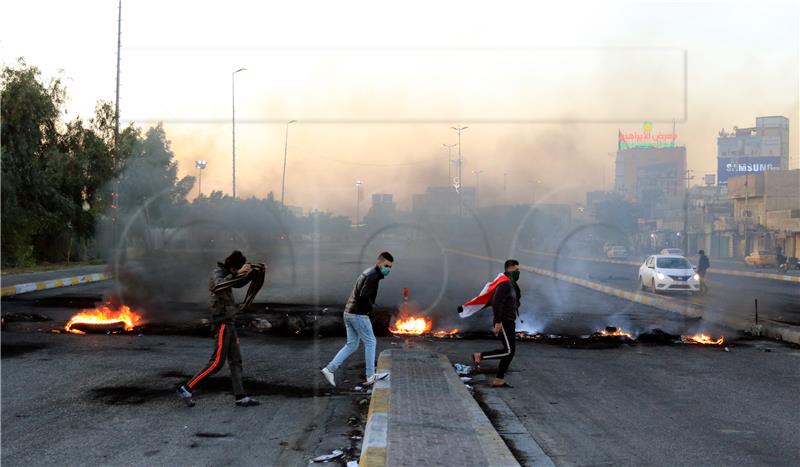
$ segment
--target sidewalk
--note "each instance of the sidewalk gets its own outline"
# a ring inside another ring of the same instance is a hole
[[[392,349],[381,352],[377,370],[391,373],[387,379],[377,382],[373,392],[360,462],[360,466],[472,465],[515,466],[519,465],[489,420],[459,378],[445,356],[428,351],[405,349]]]

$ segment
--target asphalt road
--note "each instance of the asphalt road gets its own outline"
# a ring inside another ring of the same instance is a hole
[[[352,445],[349,417],[364,417],[363,393],[353,390],[362,370],[363,356],[352,357],[339,377],[344,386],[331,391],[316,372],[344,342],[341,338],[290,338],[244,332],[242,338],[247,389],[262,400],[263,406],[247,409],[233,407],[226,369],[198,397],[198,407],[187,409],[173,396],[173,387],[204,364],[211,351],[210,339],[185,335],[87,336],[47,333],[49,327],[59,327],[75,310],[119,287],[108,282],[29,294],[2,301],[4,312],[34,312],[51,316],[52,323],[10,323],[2,335],[2,464],[7,465],[177,465],[304,465],[314,456]],[[522,275],[523,307],[521,330],[584,335],[610,324],[638,333],[657,328],[676,334],[706,332],[725,335],[730,351],[686,345],[561,345],[522,341],[508,378],[516,387],[499,394],[557,465],[790,465],[800,457],[800,436],[797,431],[800,350],[776,342],[743,340],[735,331],[710,327],[706,322],[632,303],[570,284],[526,273]],[[410,245],[398,255],[395,270],[381,285],[380,303],[390,306],[400,303],[402,287],[410,287],[412,300],[434,320],[434,328],[488,329],[492,321],[488,310],[465,321],[456,317],[455,306],[474,295],[498,270],[498,265]],[[326,303],[316,291],[335,297],[346,294],[356,271],[366,264],[358,259],[358,249],[336,249],[298,254],[295,281],[288,279],[285,259],[273,258],[273,280],[264,288],[263,296]],[[420,346],[447,354],[455,362],[467,362],[472,351],[494,348],[497,342],[484,339],[389,338],[379,339],[379,350],[396,346]],[[165,308],[150,316],[175,316],[176,309]],[[203,303],[184,303],[187,309]],[[478,382],[477,391],[489,391]]]
[[[702,305],[706,313],[716,313],[725,317],[727,321],[738,323],[739,328],[743,329],[753,324],[755,312],[755,300],[758,300],[758,310],[760,319],[767,319],[783,324],[800,325],[800,284],[766,279],[715,274],[712,267],[706,279],[710,289],[708,295],[698,296],[682,293],[664,295],[676,300]],[[560,272],[603,283],[610,286],[630,291],[639,291],[638,266],[571,259],[562,257],[555,258],[551,256],[524,253],[520,256],[531,265]]]

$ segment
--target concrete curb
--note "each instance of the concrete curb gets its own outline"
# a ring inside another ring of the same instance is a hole
[[[389,452],[389,430],[391,399],[392,363],[392,353],[399,350],[388,349],[380,353],[376,372],[389,372],[389,377],[375,383],[370,404],[359,466],[368,467],[386,466]],[[461,400],[464,409],[475,423],[474,428],[491,466],[519,466],[519,464],[478,404],[460,380],[446,357],[440,354],[433,361],[440,365],[442,373],[452,393]]]
[[[745,277],[749,277],[782,281],[800,283],[800,275],[790,275],[771,273],[765,273],[713,268],[709,270],[712,274],[718,274]],[[637,262],[591,257],[585,257],[565,256],[566,258],[576,260],[607,263],[612,264],[619,264],[626,265],[639,266],[642,264]],[[520,248],[520,251],[530,254],[534,254],[555,257],[554,253],[527,250]]]
[[[674,312],[692,318],[703,318],[704,307],[692,304],[681,304],[664,297],[653,297],[640,292],[632,292],[603,285],[599,283],[544,269],[529,266],[521,265],[521,269],[588,288],[603,293],[666,311]],[[777,324],[763,324],[763,332],[765,336],[800,345],[800,329]],[[447,252],[503,264],[503,260],[496,259],[457,250],[448,249]],[[737,323],[713,318],[704,318],[710,322],[737,330]]]
[[[388,437],[388,422],[390,402],[391,366],[391,351],[384,351],[380,352],[376,372],[389,372],[389,377],[378,381],[374,384],[365,428],[361,454],[359,462],[359,467],[377,467],[386,465],[386,460]]]
[[[111,273],[94,273],[89,274],[49,280],[43,281],[26,283],[3,287],[0,291],[0,296],[6,297],[38,291],[97,282],[112,279]]]

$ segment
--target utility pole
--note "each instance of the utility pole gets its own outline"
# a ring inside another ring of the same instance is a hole
[[[689,196],[689,188],[690,180],[694,178],[691,174],[694,170],[685,170],[684,176],[686,183],[686,191],[684,200],[683,213],[683,240],[682,245],[685,256],[689,254],[688,249],[688,218]]]
[[[112,163],[112,169],[115,173],[115,187],[112,191],[112,201],[111,205],[112,211],[113,241],[118,241],[118,220],[119,198],[120,179],[119,132],[119,115],[120,117],[119,104],[120,76],[121,44],[121,0],[118,0],[118,37],[117,50],[116,73],[115,107],[114,116],[114,132],[113,141],[114,147]]]
[[[744,247],[744,256],[747,256],[749,253],[749,247],[748,243],[749,237],[750,220],[749,199],[749,155],[746,159],[745,176],[745,212],[744,210],[745,218],[745,229],[744,238],[745,242]]]
[[[245,71],[247,68],[240,68],[232,72],[231,85],[232,83],[232,194],[233,198],[236,198],[236,158],[235,151],[236,147],[235,142],[235,76],[238,72]]]
[[[442,143],[442,147],[447,148],[448,152],[448,181],[445,186],[449,187],[453,185],[452,174],[452,162],[453,164],[452,155],[452,148],[456,146],[456,143],[448,144]]]
[[[285,208],[284,200],[285,184],[286,166],[287,162],[288,144],[288,135],[289,125],[296,122],[296,120],[291,120],[286,123],[285,138],[284,158],[281,191],[281,206]]]
[[[355,222],[354,224],[357,229],[359,225],[359,219],[360,215],[359,211],[360,209],[361,189],[363,182],[359,180],[355,181],[356,191],[356,211]]]
[[[479,201],[479,180],[480,174],[484,172],[483,170],[472,170],[472,172],[476,177],[475,200],[476,198],[476,209],[480,206]]]
[[[461,135],[462,131],[468,128],[467,126],[463,126],[459,127],[450,127],[458,132],[458,173],[459,183],[463,188],[462,167],[463,161],[462,156]],[[463,211],[463,205],[462,192],[463,190],[459,189],[459,218],[462,217]]]

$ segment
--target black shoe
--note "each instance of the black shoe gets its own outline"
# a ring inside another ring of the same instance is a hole
[[[248,396],[243,397],[243,398],[236,400],[235,404],[236,406],[245,407],[255,406],[260,405],[260,402],[253,398]]]
[[[181,385],[176,392],[181,399],[185,402],[188,407],[192,407],[195,406],[195,402],[193,401],[192,394],[185,386]]]

